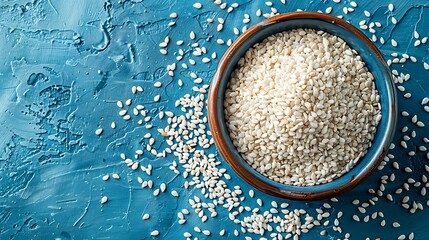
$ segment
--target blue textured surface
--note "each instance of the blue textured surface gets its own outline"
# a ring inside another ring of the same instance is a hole
[[[218,45],[215,39],[234,40],[233,27],[242,28],[243,13],[251,15],[249,26],[264,18],[254,16],[259,7],[265,13],[271,10],[262,1],[238,1],[239,7],[230,13],[209,1],[202,1],[203,9],[194,9],[189,1],[170,0],[72,1],[47,0],[21,1],[9,0],[0,2],[0,97],[2,103],[0,107],[0,239],[150,239],[150,233],[154,228],[160,231],[159,239],[180,239],[186,231],[201,239],[219,239],[219,230],[226,229],[225,238],[232,238],[234,229],[240,230],[240,226],[229,220],[227,209],[217,206],[218,216],[203,223],[191,208],[188,199],[197,195],[206,202],[200,190],[193,187],[183,189],[185,179],[170,172],[169,167],[176,158],[172,155],[158,159],[147,153],[139,160],[153,165],[152,175],[148,176],[140,171],[133,171],[119,158],[121,152],[131,155],[148,142],[143,137],[148,131],[157,136],[155,146],[160,149],[164,144],[156,129],[168,125],[156,116],[164,109],[179,113],[174,104],[177,98],[192,92],[193,80],[188,74],[194,70],[208,85],[220,58],[228,45]],[[400,235],[414,232],[417,239],[429,239],[426,202],[429,196],[420,196],[421,187],[411,187],[409,192],[397,195],[393,192],[408,178],[420,179],[422,174],[429,175],[424,169],[427,151],[416,150],[419,145],[429,147],[421,138],[429,136],[428,127],[418,128],[410,120],[415,113],[423,123],[429,125],[429,116],[420,103],[423,97],[429,96],[429,72],[424,70],[422,62],[429,62],[428,43],[414,47],[413,31],[418,30],[421,38],[429,36],[429,4],[427,0],[406,1],[356,1],[359,5],[354,12],[344,15],[342,7],[350,7],[349,2],[344,0],[337,4],[330,1],[291,1],[284,5],[279,1],[272,1],[280,13],[297,10],[315,11],[333,7],[332,15],[342,15],[356,27],[362,19],[382,22],[375,35],[386,39],[386,44],[376,43],[388,60],[394,58],[389,55],[394,52],[416,56],[417,63],[406,62],[392,65],[391,69],[411,74],[410,80],[400,84],[406,88],[405,92],[398,92],[398,110],[411,113],[408,117],[399,117],[394,142],[396,148],[388,152],[394,156],[383,170],[377,172],[356,189],[338,198],[339,203],[331,203],[333,209],[326,209],[334,216],[339,210],[344,212],[341,223],[343,234],[333,231],[333,216],[327,226],[314,228],[307,234],[302,234],[302,239],[342,239],[348,231],[354,239],[374,238],[395,239]],[[367,212],[383,211],[386,227],[380,227],[380,218],[365,223],[352,221],[352,214],[364,217],[350,201],[357,199],[364,203],[376,195],[367,193],[368,188],[378,189],[381,176],[395,172],[396,180],[385,185],[384,195],[391,193],[395,200],[391,203],[381,196],[375,206],[368,207]],[[272,200],[291,203],[289,209],[304,208],[313,215],[323,202],[301,203],[275,199],[257,191],[255,196],[264,200],[262,208],[246,194],[251,187],[237,177],[223,161],[219,159],[232,177],[227,183],[229,187],[240,186],[247,199],[241,202],[242,206],[258,207],[263,211],[268,211]],[[138,125],[136,119],[125,122],[117,113],[116,101],[129,99],[145,105],[155,127],[150,130]],[[185,50],[184,62],[193,57],[198,62],[187,70],[179,67],[171,78],[165,71],[167,65],[176,62],[175,54],[181,47]],[[137,181],[138,175],[146,180],[153,179],[157,188],[161,182],[168,183],[168,191],[155,198],[149,188],[142,189]],[[218,57],[207,64],[201,63],[201,57],[194,57],[190,45],[196,41],[210,53],[216,50]],[[401,207],[401,200],[406,195],[426,208],[413,214]],[[158,45],[168,34],[171,38],[167,56],[160,54]],[[206,22],[207,17],[227,19],[223,29],[220,33],[216,31],[217,22],[212,24]],[[178,224],[177,212],[184,207],[190,210],[186,224]],[[400,141],[405,134],[410,135],[414,129],[417,136],[408,141],[408,149],[400,148]],[[210,229],[212,233],[209,238],[192,230],[196,225],[203,229]],[[102,175],[118,173],[122,179],[102,181]],[[133,95],[130,90],[133,85],[143,86],[145,93]],[[175,26],[168,27],[171,12],[178,12]],[[172,198],[169,192],[174,189],[180,193],[180,198]],[[93,133],[100,126],[104,128],[103,134],[99,137]],[[388,12],[387,5],[391,2],[395,5],[394,13]],[[159,93],[162,97],[160,103],[153,102],[153,97]],[[143,213],[151,213],[151,218],[145,221],[141,220]],[[197,39],[189,40],[189,31],[195,31]],[[99,201],[105,194],[110,200],[104,205]],[[328,230],[328,236],[323,237],[318,234],[323,228]],[[162,89],[152,87],[157,80],[163,83]],[[399,163],[400,171],[391,167],[393,160]],[[176,46],[175,42],[180,39],[185,41],[184,46]],[[401,228],[391,228],[394,221],[401,223]],[[399,47],[392,47],[390,41],[394,37]],[[183,87],[178,87],[177,82],[180,77],[185,83]],[[410,167],[414,172],[405,174],[403,167]],[[117,129],[109,128],[111,121],[117,122]],[[244,212],[236,217],[242,219],[251,214]],[[390,20],[394,15],[399,24],[393,25]],[[413,94],[409,99],[402,97],[407,91]],[[406,155],[411,149],[417,152],[413,157]],[[373,15],[368,18],[363,15],[365,9]],[[400,130],[404,125],[410,127],[404,134]],[[212,146],[207,152],[216,152]],[[258,235],[245,234],[257,239]],[[367,37],[373,35],[366,30]]]

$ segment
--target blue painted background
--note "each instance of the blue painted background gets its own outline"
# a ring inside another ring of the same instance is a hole
[[[200,239],[219,239],[219,230],[226,229],[225,238],[232,238],[234,229],[240,230],[240,226],[228,219],[228,211],[221,206],[216,208],[219,215],[203,223],[191,209],[187,199],[196,196],[205,199],[200,191],[192,187],[184,189],[184,179],[170,171],[169,167],[176,158],[172,155],[162,158],[156,158],[146,152],[140,160],[154,165],[151,177],[127,167],[118,155],[123,152],[131,155],[148,142],[143,135],[150,131],[156,139],[155,147],[160,148],[164,146],[156,129],[168,124],[156,116],[163,110],[179,112],[174,106],[175,100],[192,90],[193,81],[188,74],[193,71],[203,78],[205,84],[209,84],[221,56],[228,46],[216,44],[216,39],[233,40],[237,37],[232,31],[232,27],[243,28],[243,14],[247,13],[252,17],[248,27],[264,18],[254,15],[260,7],[265,14],[271,9],[261,1],[237,1],[240,6],[230,13],[209,1],[201,1],[203,9],[194,9],[192,1],[170,0],[71,1],[49,0],[20,1],[8,0],[0,4],[0,239],[150,239],[150,231],[159,229],[161,239],[176,239],[188,231]],[[407,1],[356,1],[359,5],[354,12],[344,15],[342,7],[350,7],[349,1],[343,0],[337,4],[331,1],[290,1],[284,5],[279,1],[272,1],[280,13],[298,10],[315,11],[333,7],[332,15],[341,15],[357,27],[362,19],[382,22],[375,35],[386,40],[386,44],[376,43],[387,59],[394,59],[389,55],[394,52],[406,53],[417,58],[417,63],[392,64],[391,68],[405,74],[411,74],[410,80],[402,84],[407,91],[398,93],[398,110],[410,112],[410,117],[399,117],[394,142],[397,147],[388,153],[395,156],[384,169],[373,174],[364,184],[340,197],[338,203],[329,203],[334,207],[328,210],[333,217],[339,210],[345,213],[341,220],[343,235],[332,230],[334,217],[327,227],[316,227],[307,234],[302,234],[302,239],[331,239],[344,238],[344,233],[349,232],[353,239],[375,238],[396,239],[399,235],[414,232],[417,239],[429,239],[426,202],[429,197],[419,195],[421,187],[412,187],[408,193],[412,200],[422,203],[426,208],[413,214],[401,207],[401,200],[405,193],[396,196],[393,192],[409,177],[417,179],[425,173],[424,165],[429,163],[425,152],[416,150],[418,146],[429,146],[421,139],[429,136],[428,128],[418,128],[409,120],[416,113],[420,120],[429,126],[429,116],[420,103],[423,97],[429,96],[429,71],[424,70],[422,62],[429,62],[428,43],[414,48],[413,31],[417,30],[422,38],[429,35],[429,4],[427,0]],[[368,212],[383,211],[386,227],[380,227],[381,218],[365,223],[352,221],[352,215],[357,214],[363,218],[351,201],[355,199],[365,202],[376,195],[366,192],[370,188],[378,189],[381,176],[395,172],[396,180],[386,185],[384,194],[391,193],[396,200],[388,202],[383,195],[374,206],[368,208]],[[257,191],[255,200],[248,197],[248,190],[253,189],[241,179],[219,158],[233,179],[226,182],[231,186],[240,186],[246,197],[242,206],[257,207],[256,198],[261,198],[265,203],[261,210],[269,210],[271,200],[290,203],[290,209],[304,208],[314,215],[314,210],[325,202],[300,203],[273,198]],[[130,99],[145,105],[153,119],[154,128],[149,130],[137,124],[137,118],[126,122],[118,115],[117,100]],[[186,69],[178,67],[173,78],[164,70],[167,65],[176,62],[178,48],[185,49],[184,62],[193,57],[197,64]],[[137,181],[138,175],[147,180],[152,179],[157,187],[162,182],[168,183],[167,192],[154,197],[150,188],[142,189]],[[197,42],[211,53],[215,51],[218,57],[207,64],[201,63],[201,57],[194,57],[190,45]],[[177,212],[186,207],[191,212],[185,225],[178,224]],[[158,45],[168,35],[171,39],[167,55],[160,54]],[[400,147],[401,138],[414,130],[417,136],[409,141],[407,150]],[[212,234],[208,237],[193,231],[194,226],[211,230]],[[122,179],[102,181],[102,175],[118,173]],[[145,93],[132,95],[130,88],[135,85],[143,86]],[[223,31],[216,32],[218,16],[226,20]],[[100,138],[93,133],[100,125],[105,130]],[[174,189],[180,193],[180,198],[173,198],[169,192]],[[110,200],[104,205],[99,201],[104,194]],[[390,41],[393,37],[399,43],[397,48],[392,47]],[[141,220],[143,213],[150,213],[151,218],[145,221]],[[240,233],[240,239],[247,235],[257,240],[260,236]],[[164,84],[160,89],[152,86],[157,80]],[[327,228],[328,236],[321,237],[318,232]],[[197,39],[189,39],[189,31],[195,31]],[[161,102],[155,103],[152,97],[161,94]],[[396,160],[401,168],[396,170],[390,166]],[[396,26],[390,22],[391,15],[399,20]],[[391,2],[396,6],[392,14],[387,6]],[[213,17],[216,23],[207,24],[206,17]],[[401,228],[391,228],[394,221],[401,223]],[[403,167],[413,168],[413,173],[404,173]],[[410,128],[405,134],[399,131],[404,125]],[[168,16],[175,11],[179,17],[173,20]],[[184,45],[180,47],[174,43],[178,40],[185,40]],[[364,17],[363,10],[373,13],[370,18]],[[109,128],[111,121],[117,122],[117,129]],[[415,149],[417,154],[413,158],[406,154]],[[407,92],[413,93],[409,100],[402,96]],[[177,80],[182,78],[184,86],[178,87]],[[168,27],[170,21],[176,21],[176,26]],[[207,151],[216,153],[214,146]],[[373,36],[366,30],[367,37]],[[248,216],[244,213],[237,218]]]

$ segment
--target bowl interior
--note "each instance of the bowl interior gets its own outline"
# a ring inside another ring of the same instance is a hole
[[[394,91],[389,71],[381,55],[374,51],[361,39],[347,29],[334,23],[312,18],[294,19],[284,21],[279,21],[265,25],[247,38],[241,45],[237,45],[236,51],[231,54],[223,72],[219,77],[220,81],[216,102],[217,106],[216,110],[219,117],[219,121],[220,133],[235,159],[245,170],[261,181],[278,189],[279,192],[292,192],[309,193],[331,191],[336,191],[335,189],[348,183],[357,177],[363,175],[367,172],[376,168],[379,159],[383,152],[387,150],[389,146],[394,128],[396,109],[394,95]],[[342,38],[352,48],[358,52],[375,78],[375,84],[380,96],[380,101],[382,108],[382,118],[378,126],[376,134],[371,146],[365,156],[347,173],[329,183],[308,187],[304,187],[287,185],[276,182],[265,177],[255,170],[243,159],[234,146],[229,136],[225,120],[223,102],[228,81],[232,72],[236,67],[238,61],[248,49],[265,38],[276,33],[293,29],[295,28],[310,28],[324,31]]]

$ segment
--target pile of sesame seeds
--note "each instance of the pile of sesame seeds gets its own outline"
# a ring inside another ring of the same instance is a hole
[[[142,188],[152,192],[155,197],[169,193],[173,198],[188,199],[188,208],[177,210],[177,222],[183,226],[183,238],[188,239],[203,238],[211,235],[213,238],[239,236],[249,239],[297,239],[309,232],[346,239],[352,238],[351,234],[343,231],[348,226],[341,223],[350,220],[365,224],[378,223],[384,232],[390,226],[403,232],[396,237],[400,239],[414,239],[414,233],[404,228],[404,219],[391,219],[377,207],[387,201],[394,206],[400,206],[412,214],[422,210],[429,204],[426,194],[429,165],[423,163],[413,167],[407,160],[422,156],[429,157],[426,147],[429,141],[416,130],[425,128],[426,116],[421,114],[429,111],[428,99],[418,99],[421,103],[420,109],[411,109],[401,110],[401,115],[404,120],[399,127],[402,140],[391,145],[391,150],[379,167],[381,176],[378,184],[369,190],[367,195],[363,195],[350,202],[344,203],[342,198],[329,200],[304,209],[286,201],[263,202],[269,197],[252,190],[244,192],[240,186],[234,185],[238,182],[221,160],[213,151],[213,144],[204,111],[206,94],[210,77],[201,75],[195,70],[198,65],[215,63],[220,53],[210,52],[209,44],[216,44],[225,49],[232,43],[236,36],[244,32],[253,24],[262,19],[278,14],[286,1],[267,2],[259,9],[250,9],[235,26],[228,25],[226,15],[242,9],[239,4],[215,0],[216,10],[221,16],[207,18],[207,22],[217,32],[211,42],[201,42],[198,30],[190,31],[188,39],[174,39],[170,36],[163,38],[159,45],[161,54],[171,62],[166,67],[168,75],[175,79],[178,88],[185,89],[191,84],[191,91],[182,95],[176,102],[176,108],[167,109],[156,114],[152,113],[149,105],[140,103],[133,98],[118,101],[118,120],[109,124],[111,129],[116,129],[117,125],[136,123],[143,126],[148,130],[144,135],[145,144],[134,152],[121,154],[117,160],[123,162],[131,171]],[[417,56],[413,56],[409,53],[396,52],[393,50],[409,43],[397,41],[383,33],[383,27],[388,24],[399,24],[400,19],[396,19],[394,6],[385,5],[388,23],[372,22],[371,18],[374,14],[359,8],[357,3],[338,0],[333,0],[325,12],[329,14],[337,13],[339,18],[346,18],[349,14],[363,23],[358,25],[375,42],[381,45],[388,45],[390,57],[387,62],[392,68],[399,95],[405,100],[415,100],[408,88],[407,82],[415,80],[401,65],[417,63],[424,70],[429,70],[429,65]],[[181,194],[170,186],[176,183],[163,182],[158,177],[164,173],[153,170],[152,165],[140,160],[146,153],[170,163],[169,169],[185,180],[182,189],[199,189],[191,194]],[[210,219],[215,219],[223,212],[219,208],[227,209],[228,216],[234,227],[215,232],[204,225]],[[427,43],[427,36],[422,36],[414,29],[412,46],[417,48]],[[179,14],[171,13],[169,26],[172,30],[181,24]],[[108,126],[96,126],[95,134],[102,138],[111,131]],[[105,181],[125,181],[116,172],[100,177]],[[134,86],[131,90],[132,96],[146,93],[152,90],[141,86]],[[148,229],[148,236],[163,238],[163,229]],[[188,70],[191,83],[179,78],[176,72]],[[209,3],[194,5],[195,11],[207,11]],[[162,94],[153,96],[153,103],[160,103],[167,97]],[[161,128],[152,123],[155,118],[164,119],[165,126]],[[155,213],[142,212],[142,222],[151,221],[150,215]],[[109,205],[113,198],[107,200],[109,196],[101,196],[101,204]],[[163,140],[168,146],[161,149],[155,146],[155,142]],[[197,215],[201,222],[186,222],[193,214]],[[348,206],[348,211],[336,211],[342,207],[337,201]],[[163,83],[154,83],[153,88],[164,87]],[[393,152],[406,152],[406,154],[394,157]],[[350,211],[351,205],[355,206],[355,212]]]
[[[246,162],[261,174],[277,182],[297,186],[311,186],[329,182],[351,170],[354,166],[366,153],[375,135],[377,126],[381,118],[381,107],[378,94],[373,77],[356,51],[352,49],[340,38],[324,32],[311,29],[294,29],[270,36],[250,48],[238,62],[237,67],[232,74],[226,90],[224,103],[226,124],[233,143]]]

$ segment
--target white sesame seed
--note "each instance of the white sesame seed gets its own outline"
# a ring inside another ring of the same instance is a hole
[[[425,124],[423,122],[419,121],[417,121],[416,124],[418,127],[425,127]]]
[[[186,238],[191,238],[192,236],[193,235],[188,232],[186,232],[182,235]]]
[[[108,199],[107,196],[103,196],[101,199],[101,203],[103,204],[107,203]]]
[[[96,128],[95,134],[99,136],[100,135],[103,133],[103,129],[102,128],[98,128],[97,130]]]
[[[426,189],[427,188],[423,187],[420,192],[421,196],[426,196]]]
[[[189,39],[193,39],[192,40],[196,38],[196,36],[194,32],[192,31],[191,30],[189,37],[191,38]]]
[[[202,8],[202,4],[200,3],[197,3],[193,4],[193,7],[197,9],[201,9]]]
[[[185,219],[181,219],[177,222],[181,225],[182,225],[186,223],[186,220]]]
[[[177,191],[176,190],[172,190],[171,193],[172,196],[175,197],[179,197],[179,195]]]
[[[371,16],[370,11],[369,13],[366,9],[364,12],[364,14],[366,17],[370,17]]]
[[[416,40],[414,43],[414,47],[418,47],[421,43],[421,41],[420,40]]]
[[[413,37],[417,39],[419,38],[419,33],[416,31],[413,32]]]
[[[161,192],[165,192],[166,190],[166,184],[164,183],[163,182],[160,186],[160,188]]]
[[[152,236],[158,236],[159,235],[159,231],[158,230],[154,230],[149,234]]]
[[[146,213],[142,216],[143,221],[144,220],[146,220],[150,218],[150,214]]]

